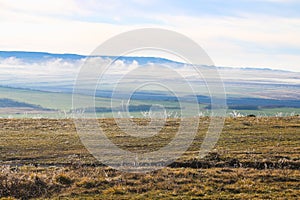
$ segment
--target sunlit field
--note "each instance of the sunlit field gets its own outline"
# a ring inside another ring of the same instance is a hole
[[[300,119],[298,115],[291,117],[231,117],[226,119],[223,131],[216,146],[205,158],[201,159],[198,156],[199,149],[208,127],[210,119],[206,117],[201,117],[198,133],[189,149],[173,163],[162,169],[144,174],[127,173],[118,171],[104,165],[95,159],[83,146],[76,132],[75,126],[72,119],[0,119],[0,160],[1,164],[0,187],[0,196],[7,198],[38,198],[42,199],[47,198],[53,199],[68,198],[80,199],[84,198],[97,199],[234,199],[297,199],[300,195]],[[138,140],[123,133],[118,127],[113,119],[99,119],[99,123],[113,142],[120,148],[133,152],[153,151],[162,147],[171,141],[180,123],[179,119],[169,119],[162,130],[156,136],[142,140]],[[146,120],[138,119],[133,119],[136,123],[143,124]]]

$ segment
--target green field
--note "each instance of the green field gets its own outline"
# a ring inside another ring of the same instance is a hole
[[[0,99],[7,98],[16,101],[40,106],[46,109],[53,109],[53,112],[31,113],[20,112],[13,114],[0,113],[0,117],[7,118],[72,118],[72,94],[39,91],[22,89],[0,87]],[[292,108],[285,107],[281,108],[264,108],[257,110],[241,110],[227,109],[227,115],[231,116],[236,113],[245,116],[251,114],[259,116],[291,116],[300,114],[300,108]],[[133,100],[129,102],[131,106],[144,105],[161,105],[165,107],[169,107],[172,109],[167,109],[169,113],[173,113],[173,118],[175,114],[179,117],[180,116],[180,109],[173,109],[179,106],[178,102],[173,101],[145,100]],[[187,115],[182,115],[186,117],[195,116],[209,116],[210,112],[204,107],[208,106],[204,104],[199,104],[200,113],[197,113],[194,108],[195,104],[185,101],[183,107],[189,111]],[[112,103],[115,107],[120,105],[116,99],[111,102],[110,98],[95,97],[95,107],[104,108],[110,108]],[[102,118],[113,117],[112,112],[97,112],[97,117]],[[89,96],[79,95],[82,102],[82,107],[85,107],[90,98]],[[139,111],[133,111],[129,114],[134,117],[142,117],[141,112]],[[94,117],[92,114],[86,113],[87,116]]]

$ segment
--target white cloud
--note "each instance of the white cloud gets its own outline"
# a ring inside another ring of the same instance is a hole
[[[82,1],[78,0],[58,0],[48,1],[30,0],[26,1],[6,0],[0,0],[0,50],[9,50],[47,51],[48,52],[90,54],[99,44],[115,35],[125,31],[143,27],[157,27],[166,28],[180,32],[186,35],[200,44],[208,53],[217,65],[225,66],[261,67],[282,68],[296,71],[300,71],[298,65],[300,62],[300,57],[294,52],[289,52],[290,49],[300,49],[300,18],[287,18],[275,16],[259,15],[254,15],[250,13],[240,13],[240,17],[222,17],[218,16],[202,17],[181,16],[161,14],[155,14],[141,11],[126,7],[126,2],[114,0],[109,2],[102,0],[99,1],[93,0]],[[93,19],[99,17],[101,12],[110,17],[114,21],[122,22],[122,17],[130,13],[135,16],[143,17],[155,21],[160,21],[163,25],[158,26],[154,24],[139,23],[141,25],[128,25],[94,22],[88,22],[81,19],[85,17]],[[133,0],[131,3],[147,7],[150,1],[138,0]],[[280,0],[259,0],[262,1],[284,1]]]
[[[299,62],[300,64],[300,57],[293,52],[288,51],[300,49],[300,27],[296,24],[300,24],[300,19],[269,16],[259,15],[261,16],[253,16],[244,14],[244,18],[228,17],[219,18],[215,17],[207,17],[169,16],[157,16],[172,25],[174,29],[185,34],[196,41],[205,49],[216,65],[223,66],[256,67],[264,67],[300,71]]]
[[[82,9],[74,0],[53,0],[49,1],[31,0],[22,1],[14,0],[1,0],[0,3],[1,7],[0,10],[3,11],[13,11],[21,15],[23,14],[30,13],[35,15],[44,16],[51,15],[53,16],[58,15],[62,16],[63,15],[67,16],[68,15],[79,14],[84,15],[82,14],[87,14],[87,11]]]

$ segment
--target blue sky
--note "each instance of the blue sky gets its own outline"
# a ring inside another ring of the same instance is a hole
[[[173,0],[160,1],[156,0],[130,0],[126,1],[116,0],[107,1],[101,0],[28,0],[24,1],[10,0],[0,0],[0,50],[44,51],[58,53],[69,53],[88,54],[104,41],[117,34],[137,28],[153,27],[170,29],[186,35],[195,41],[204,48],[215,64],[221,66],[270,68],[296,71],[300,71],[299,65],[300,61],[300,1],[296,0],[229,0],[225,1],[215,0],[191,0],[187,1]]]

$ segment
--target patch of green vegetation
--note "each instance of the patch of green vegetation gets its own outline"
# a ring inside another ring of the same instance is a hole
[[[6,118],[9,116],[12,118],[28,118],[32,117],[37,118],[68,118],[72,116],[71,112],[72,106],[72,94],[48,92],[12,88],[0,87],[0,99],[10,99],[14,101],[24,102],[23,103],[42,107],[46,109],[51,109],[58,110],[57,113],[26,114],[22,113],[18,114],[0,114],[0,117]],[[287,116],[300,114],[300,108],[291,108],[283,107],[281,108],[262,108],[258,110],[249,109],[247,110],[243,110],[239,109],[237,112],[243,115],[253,114],[259,116],[274,116],[276,115]],[[145,100],[144,100],[130,100],[130,106],[135,107],[140,107],[144,105],[160,105],[166,107],[168,112],[173,112],[174,115],[181,116],[180,106],[178,102],[174,101]],[[98,108],[97,117],[103,118],[112,117],[111,106],[115,107],[122,106],[114,99],[112,103],[110,98],[95,97],[95,107]],[[207,105],[205,104],[199,104],[200,113],[197,112],[193,103],[189,102],[183,102],[182,110],[189,110],[188,114],[182,114],[186,117],[202,115],[207,116],[211,113],[206,109]],[[90,97],[82,95],[79,95],[82,102],[82,109],[89,104],[85,103],[89,101]],[[130,115],[134,117],[142,117],[141,111],[145,109],[139,110],[131,110]],[[229,109],[227,113],[230,115],[235,109]],[[124,116],[126,113],[120,113]],[[91,117],[95,117],[92,114]]]
[[[72,94],[48,92],[32,90],[0,87],[0,98],[8,98],[13,100],[22,102],[41,106],[45,108],[53,109],[57,109],[68,112],[72,109]],[[148,105],[164,105],[168,107],[174,107],[174,108],[178,106],[178,102],[170,101],[136,100],[132,100],[130,103],[131,106]],[[95,106],[103,108],[110,108],[112,104],[117,106],[117,102],[115,101],[112,103],[110,98],[95,97]],[[91,97],[82,95],[79,95],[81,101],[82,99],[82,107],[86,106],[86,101],[89,101]]]

